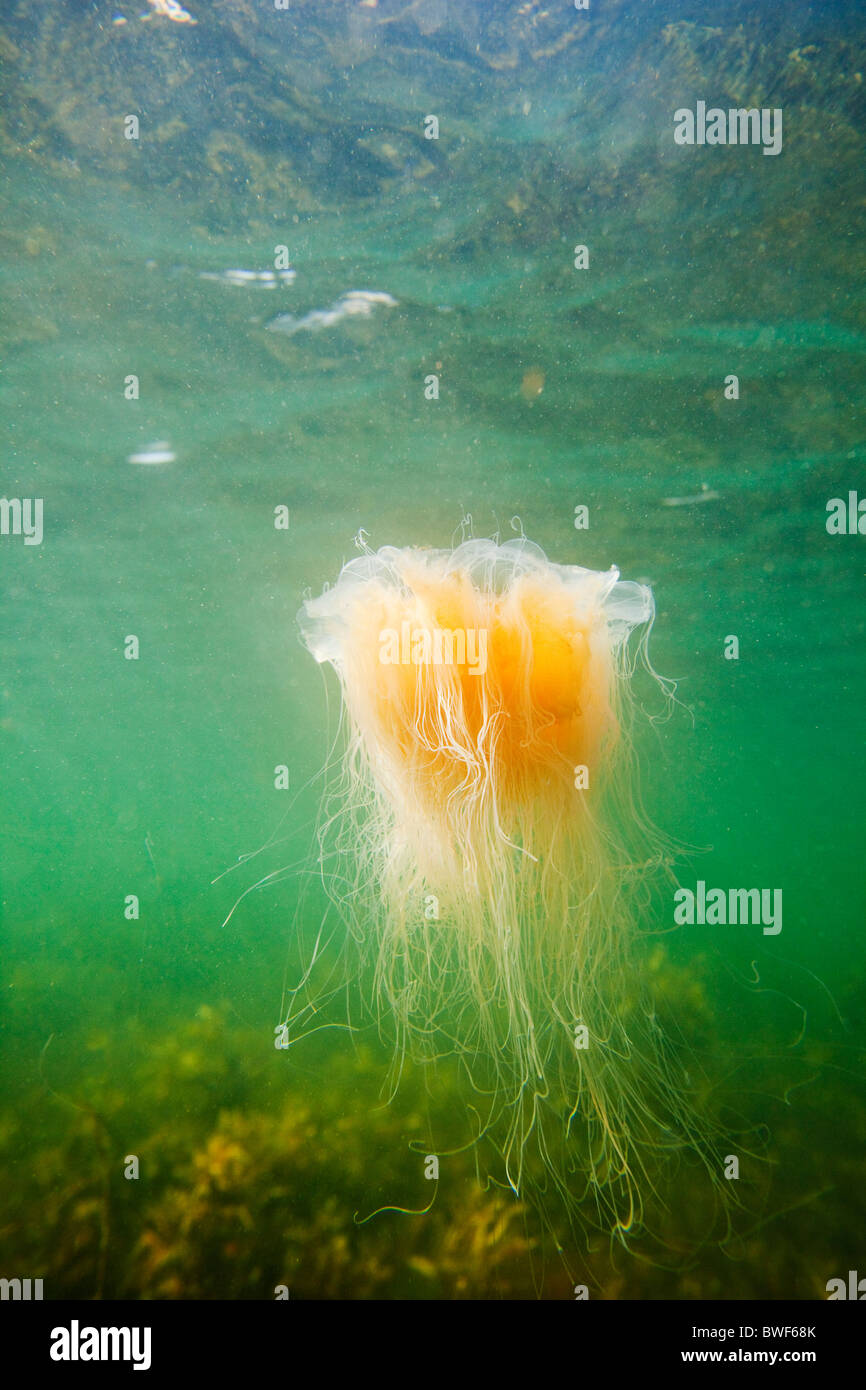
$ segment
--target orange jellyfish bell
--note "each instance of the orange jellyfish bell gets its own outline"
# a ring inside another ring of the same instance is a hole
[[[458,1055],[476,1094],[488,1098],[483,1132],[496,1141],[510,1186],[520,1193],[544,1168],[571,1205],[588,1187],[621,1232],[631,1227],[641,1205],[635,1174],[662,1131],[694,1143],[695,1133],[628,972],[629,948],[636,929],[635,863],[660,858],[658,839],[638,814],[628,724],[632,705],[630,635],[638,629],[643,651],[655,611],[651,589],[607,572],[551,563],[539,547],[522,538],[503,543],[472,539],[452,551],[384,548],[347,562],[334,586],[304,604],[299,619],[305,643],[317,661],[331,663],[340,680],[345,717],[339,844],[354,859],[353,887],[341,904],[372,969],[380,1016],[394,1021],[398,1057]]]
[[[615,568],[606,573],[549,563],[540,548],[526,541],[472,540],[452,552],[386,548],[346,564],[335,587],[305,604],[299,619],[306,643],[317,661],[330,661],[340,677],[355,749],[380,796],[406,829],[414,825],[429,848],[431,822],[461,854],[467,845],[453,836],[488,834],[505,843],[515,822],[536,821],[544,803],[574,802],[575,768],[597,763],[604,740],[616,735],[616,671],[618,656],[633,628],[651,622],[654,599],[646,586],[621,581]]]

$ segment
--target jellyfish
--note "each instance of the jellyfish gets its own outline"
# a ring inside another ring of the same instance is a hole
[[[652,673],[646,647],[655,612],[651,588],[608,571],[552,563],[541,548],[523,537],[504,541],[471,538],[451,550],[384,547],[346,562],[333,586],[305,602],[298,616],[303,641],[316,661],[332,665],[342,690],[341,760],[321,827],[347,861],[338,893],[376,1016],[392,1039],[397,1072],[407,1058],[425,1064],[456,1057],[478,1118],[478,1138],[493,1140],[501,1182],[520,1194],[556,1191],[570,1211],[591,1206],[594,1218],[623,1238],[642,1221],[645,1192],[665,1151],[697,1153],[710,1173],[716,1165],[709,1128],[692,1104],[681,1065],[659,1026],[642,977],[638,944],[651,895],[646,884],[666,861],[666,842],[641,810],[632,733],[638,701],[633,688],[638,659]]]

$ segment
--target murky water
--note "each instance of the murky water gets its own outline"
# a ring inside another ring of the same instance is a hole
[[[4,497],[43,500],[42,537],[0,536],[2,572],[3,1271],[45,1277],[47,1296],[271,1297],[278,1282],[300,1296],[567,1296],[576,1276],[607,1297],[812,1297],[855,1264],[862,1204],[854,1157],[862,1145],[864,537],[828,532],[828,502],[866,494],[863,464],[863,31],[855,7],[642,5],[392,4],[294,4],[290,11],[189,0],[195,26],[125,8],[8,6],[2,36],[10,77],[0,132],[8,194],[2,234]],[[431,1203],[423,1156],[466,1144],[466,1093],[446,1065],[431,1092],[411,1073],[389,1103],[388,1048],[356,995],[332,1005],[329,1029],[282,1053],[272,1045],[303,950],[340,923],[316,875],[314,830],[340,702],[299,641],[295,612],[353,557],[362,527],[370,544],[449,546],[462,535],[526,534],[555,559],[651,583],[658,609],[650,653],[682,701],[666,723],[637,727],[644,797],[656,823],[689,847],[676,864],[681,884],[783,890],[783,927],[674,925],[672,901],[646,922],[645,969],[705,1093],[742,1145],[743,1210],[726,1251],[711,1239],[684,1275],[681,1255],[711,1217],[691,1169],[648,1266],[599,1236],[477,1181],[472,1152],[445,1158],[430,1212],[354,1221],[385,1205],[419,1212]],[[699,104],[784,110],[783,146],[676,144],[673,112]],[[129,1154],[139,1155],[148,1183],[123,1178]],[[352,291],[382,297],[344,313]]]

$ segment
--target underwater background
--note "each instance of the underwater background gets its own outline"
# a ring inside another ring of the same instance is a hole
[[[570,1298],[577,1279],[603,1298],[824,1298],[827,1280],[863,1268],[864,828],[864,537],[827,531],[828,501],[866,492],[864,465],[864,23],[857,4],[516,3],[512,0],[229,0],[36,6],[12,0],[2,7],[0,145],[6,194],[0,239],[3,453],[0,495],[45,500],[42,543],[0,535],[0,661],[2,969],[0,1276],[45,1278],[45,1297],[270,1298],[281,1283],[297,1298]],[[337,1024],[284,1051],[273,1045],[299,952],[335,914],[316,872],[315,828],[340,699],[298,640],[296,611],[352,558],[361,529],[371,544],[450,546],[466,534],[531,537],[557,563],[609,568],[652,585],[658,610],[649,652],[681,701],[667,721],[637,728],[643,795],[654,822],[682,844],[680,882],[783,889],[783,931],[647,922],[643,965],[657,1005],[731,1132],[752,1135],[732,1231],[722,1242],[698,1171],[684,1170],[651,1247],[619,1245],[593,1226],[552,1235],[557,1219],[477,1176],[458,1077],[407,1075],[390,1095],[387,1037],[351,1002],[353,1032]],[[672,116],[695,104],[783,109],[783,148],[677,146]],[[361,313],[301,321],[356,290],[386,296]],[[272,271],[281,245],[295,274],[255,281],[226,271]],[[423,1155],[447,1152],[433,1203]],[[126,1156],[140,1157],[140,1180],[124,1177]]]

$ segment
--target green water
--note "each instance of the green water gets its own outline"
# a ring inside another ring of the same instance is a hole
[[[449,546],[463,532],[530,536],[558,563],[608,568],[653,585],[658,611],[650,652],[682,700],[667,723],[637,731],[647,808],[666,832],[696,848],[677,865],[681,883],[783,889],[784,929],[695,926],[664,937],[666,957],[699,991],[691,1041],[765,1134],[778,1169],[730,1262],[711,1244],[686,1277],[620,1258],[616,1281],[591,1240],[565,1242],[608,1297],[820,1297],[827,1279],[856,1266],[862,1203],[852,1158],[862,1144],[864,537],[827,534],[827,501],[866,489],[864,457],[863,27],[852,7],[774,7],[597,5],[588,17],[561,6],[435,5],[297,5],[289,15],[215,2],[194,27],[83,4],[47,17],[10,5],[3,32],[10,82],[0,130],[7,194],[1,241],[3,496],[44,498],[43,544],[1,537],[4,1273],[46,1274],[46,1295],[270,1297],[283,1255],[215,1233],[213,1248],[192,1249],[165,1213],[193,1189],[192,1158],[234,1123],[260,1163],[238,1182],[254,1233],[275,1180],[286,1097],[309,1111],[322,1164],[295,1165],[284,1203],[302,1219],[284,1278],[305,1296],[533,1296],[570,1296],[557,1262],[518,1248],[502,1276],[494,1237],[476,1264],[452,1233],[484,1225],[471,1160],[429,1215],[352,1225],[352,1212],[430,1200],[409,1140],[424,1134],[412,1086],[387,1109],[375,1027],[321,1034],[300,1056],[272,1048],[298,939],[313,940],[327,904],[309,869],[324,766],[338,724],[338,694],[301,647],[294,618],[304,595],[335,579],[362,527],[370,544]],[[701,100],[784,108],[784,149],[675,147],[671,113]],[[317,332],[270,333],[269,319],[330,306],[351,289],[389,293],[398,304]],[[175,1284],[152,1262],[133,1280],[126,1254],[162,1222],[184,1254]],[[334,1200],[352,1255],[323,1274],[305,1241]],[[297,280],[272,291],[200,278],[235,267],[269,269],[284,244]],[[150,1190],[130,1196],[120,1160],[148,1151]],[[387,1280],[359,1275],[385,1240],[400,1244]],[[168,441],[174,462],[146,467],[126,461],[153,441]],[[123,140],[126,113],[140,112],[139,140]],[[422,136],[427,114],[439,114],[439,140]],[[127,635],[139,637],[139,660],[123,659]],[[123,916],[128,894],[140,897],[139,920]],[[574,529],[577,505],[589,507],[589,530]],[[574,269],[576,245],[589,247],[589,268]],[[739,376],[739,400],[723,395],[728,374]]]

